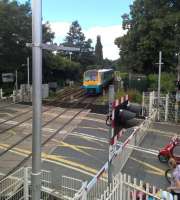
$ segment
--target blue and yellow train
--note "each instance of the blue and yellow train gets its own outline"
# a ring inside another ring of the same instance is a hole
[[[113,81],[114,77],[114,70],[112,69],[102,69],[96,70],[98,69],[92,69],[94,70],[89,70],[84,72],[83,83],[83,88],[85,88],[86,92],[86,93],[91,94],[98,94],[102,93],[103,89],[104,88],[111,82]]]

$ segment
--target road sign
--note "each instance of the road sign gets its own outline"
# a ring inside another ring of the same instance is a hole
[[[11,82],[15,81],[14,80],[14,74],[12,73],[2,73],[2,82],[6,83]]]
[[[29,47],[38,46],[42,48],[43,49],[49,50],[52,51],[67,51],[71,52],[76,51],[80,51],[80,48],[74,47],[68,47],[61,45],[58,46],[54,44],[43,44],[37,45],[39,44],[26,43],[26,46]]]

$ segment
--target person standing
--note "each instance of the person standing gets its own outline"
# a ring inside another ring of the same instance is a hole
[[[173,171],[172,170],[171,183],[170,187],[167,188],[168,191],[172,193],[171,194],[174,196],[177,196],[177,199],[180,200],[180,165],[177,165],[177,163],[175,159],[174,158],[170,158],[168,164],[169,162],[169,166],[172,167]]]

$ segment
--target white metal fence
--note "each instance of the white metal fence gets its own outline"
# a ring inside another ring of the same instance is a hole
[[[31,176],[31,168],[21,168],[14,173],[0,181],[0,200],[31,200],[32,198]],[[72,178],[73,177],[62,176],[59,185],[58,189],[53,187],[52,178],[51,172],[49,171],[42,170],[41,173],[41,200],[69,200],[79,191],[82,186],[83,185],[81,180]]]
[[[137,179],[135,178],[130,178],[132,177],[126,174],[118,173],[113,179],[113,180],[112,184],[108,187],[107,188],[98,200],[163,200],[161,199],[168,200],[173,200],[171,194],[165,191],[160,190],[162,189],[158,189],[154,186],[151,186],[147,183],[143,183],[143,181],[137,181]],[[177,197],[174,197],[174,200],[177,200]]]
[[[143,101],[142,105],[146,107],[148,114],[153,108],[157,108],[158,110],[158,120],[164,122],[174,122],[179,123],[180,121],[180,106],[178,102],[176,102],[176,96],[171,94],[161,95],[160,98],[159,107],[158,105],[158,101],[157,92],[153,92],[155,91],[151,92],[143,93]]]

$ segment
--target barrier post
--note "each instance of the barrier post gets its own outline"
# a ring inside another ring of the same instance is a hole
[[[112,130],[112,125],[110,122],[109,131],[109,151],[108,166],[108,184],[109,186],[112,182],[112,171],[111,160],[111,156],[113,149],[113,144],[112,146],[110,140],[111,142],[111,140],[114,136],[114,132]],[[109,116],[110,118],[112,114],[113,115],[112,110],[112,106],[114,99],[114,85],[109,85]],[[113,116],[111,117],[113,118]]]

